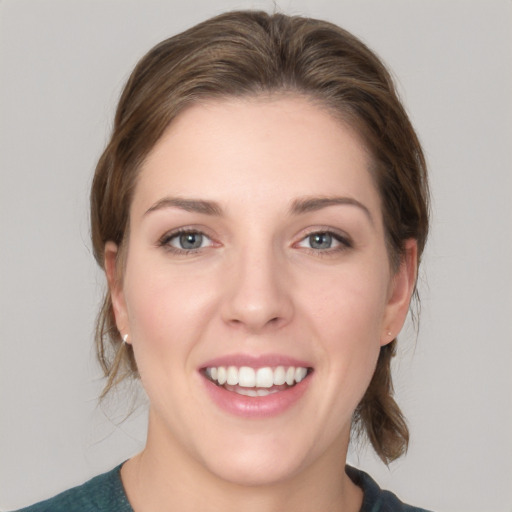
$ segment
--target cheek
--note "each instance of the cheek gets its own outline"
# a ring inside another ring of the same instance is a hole
[[[302,308],[314,330],[314,335],[317,341],[317,348],[322,357],[333,388],[349,390],[355,406],[364,393],[373,373],[380,350],[380,343],[386,306],[388,274],[385,269],[363,267],[364,269],[338,272],[323,280],[315,280],[315,286],[308,282],[310,300],[303,302]]]
[[[176,268],[152,265],[135,257],[127,265],[124,291],[132,338],[137,357],[143,357],[142,351],[150,348],[153,358],[159,358],[163,353],[184,351],[193,346],[199,335],[202,326],[212,311],[214,299],[212,292],[216,287],[202,276],[193,276]]]
[[[381,331],[386,308],[387,298],[388,275],[385,269],[363,267],[361,268],[348,268],[322,276],[315,275],[315,279],[305,280],[303,284],[304,291],[303,298],[308,300],[303,300],[302,307],[311,311],[311,318],[315,320],[316,325],[327,333],[332,333],[335,342],[336,337],[347,342],[374,341],[379,344]]]
[[[172,272],[167,268],[141,262],[141,258],[134,258],[127,267],[124,288],[129,322],[130,336],[141,381],[153,407],[157,410],[164,411],[172,408],[177,419],[182,418],[175,409],[181,395],[191,396],[190,383],[184,376],[193,374],[196,370],[193,356],[198,346],[211,310],[212,297],[208,290],[216,289],[207,283],[199,288],[197,280],[191,278],[184,272]]]

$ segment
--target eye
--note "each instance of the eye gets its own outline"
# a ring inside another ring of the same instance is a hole
[[[318,231],[309,234],[298,243],[298,247],[310,249],[317,251],[333,251],[346,249],[352,246],[351,242],[346,238],[336,233],[328,231]]]
[[[305,239],[311,248],[316,249],[322,250],[329,249],[332,247],[334,241],[333,237],[330,233],[324,232],[326,233],[314,233],[310,235]]]
[[[166,234],[160,241],[160,245],[168,248],[173,251],[180,252],[195,251],[211,245],[213,241],[203,233],[199,231],[189,230],[185,230]]]

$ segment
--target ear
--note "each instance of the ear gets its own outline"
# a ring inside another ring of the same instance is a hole
[[[392,278],[388,295],[388,301],[385,314],[383,328],[384,331],[381,336],[381,345],[385,345],[395,339],[404,324],[408,312],[411,299],[415,286],[417,274],[417,241],[413,239],[408,239],[405,243],[404,253],[400,262],[400,266]]]
[[[105,244],[104,257],[104,266],[107,279],[117,327],[122,336],[128,333],[128,318],[126,306],[120,274],[118,267],[118,246],[113,242],[110,241]]]

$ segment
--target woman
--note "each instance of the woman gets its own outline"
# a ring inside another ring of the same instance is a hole
[[[405,453],[409,432],[392,392],[390,362],[415,289],[417,270],[428,232],[428,195],[425,163],[419,142],[383,65],[363,44],[342,29],[322,21],[256,12],[233,12],[214,18],[159,44],[138,63],[119,101],[112,137],[98,164],[91,192],[92,241],[96,259],[106,272],[109,288],[98,320],[97,337],[99,357],[108,379],[105,394],[124,378],[138,376],[149,398],[149,427],[145,450],[111,472],[26,510],[136,510],[284,510],[419,510],[401,503],[393,494],[381,491],[368,475],[344,465],[351,433],[366,433],[377,454],[386,463]]]

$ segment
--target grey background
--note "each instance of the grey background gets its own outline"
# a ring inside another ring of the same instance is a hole
[[[225,9],[257,7],[273,10],[273,2],[229,1],[13,0],[0,2],[0,508],[7,509],[25,505],[75,484],[122,461],[144,446],[144,407],[120,426],[131,400],[121,393],[112,399],[111,407],[98,408],[96,399],[102,385],[92,346],[93,322],[104,282],[90,255],[87,200],[92,171],[109,132],[115,102],[132,66],[154,43]],[[409,326],[401,337],[401,353],[396,365],[397,396],[410,422],[412,440],[409,455],[387,469],[367,450],[353,451],[349,458],[407,501],[443,512],[512,511],[512,272],[509,265],[512,248],[511,180],[512,100],[512,2],[508,0],[344,0],[278,1],[279,10],[329,19],[354,32],[380,54],[396,74],[403,98],[424,145],[430,166],[433,196],[433,228],[421,274],[422,315],[418,340]]]

